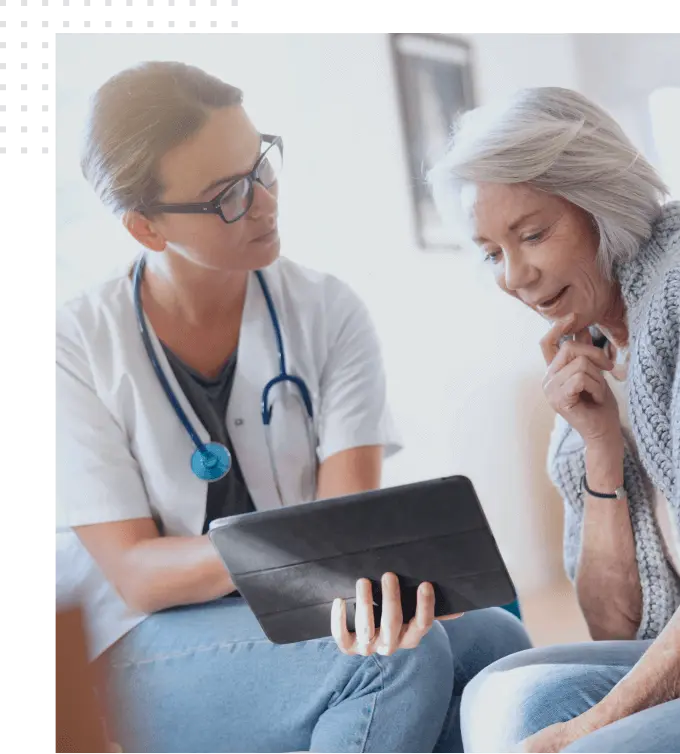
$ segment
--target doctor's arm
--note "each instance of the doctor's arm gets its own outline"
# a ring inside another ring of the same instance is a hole
[[[160,537],[155,522],[149,518],[74,527],[76,534],[130,609],[150,613],[176,606],[202,603],[217,599],[233,591],[235,587],[207,535],[180,537]]]
[[[349,449],[337,452],[320,464],[318,472],[317,487],[317,499],[326,499],[379,488],[381,483],[383,452],[383,445],[368,445]]]
[[[383,458],[392,453],[399,447],[387,404],[385,375],[382,362],[380,343],[365,305],[349,287],[342,285],[328,293],[329,307],[326,325],[328,351],[320,381],[320,398],[318,410],[319,462],[317,481],[317,498],[321,499],[380,488]],[[332,285],[338,285],[338,281],[328,281]]]
[[[78,527],[75,532],[129,607],[148,613],[175,606],[204,602],[220,598],[235,588],[223,563],[207,535],[184,537],[160,537],[155,523],[151,517]],[[318,473],[317,498],[329,498],[380,487],[383,446],[362,446],[335,453],[320,465]]]
[[[58,526],[73,530],[107,578],[131,609],[149,613],[174,606],[202,602],[218,598],[234,590],[231,580],[207,536],[160,536],[152,514],[138,464],[131,451],[126,431],[117,422],[96,393],[87,357],[70,341],[68,349],[59,347],[56,379],[57,397],[57,480]]]

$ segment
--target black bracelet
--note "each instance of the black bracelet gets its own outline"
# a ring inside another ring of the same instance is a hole
[[[625,489],[623,486],[617,487],[613,494],[596,492],[590,489],[587,484],[586,475],[584,474],[582,478],[582,489],[590,495],[596,498],[603,499],[615,499],[620,500],[625,499],[626,495]]]

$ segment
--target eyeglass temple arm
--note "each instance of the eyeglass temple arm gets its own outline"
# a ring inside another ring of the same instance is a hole
[[[155,211],[171,211],[178,214],[194,214],[198,211],[215,214],[220,211],[213,205],[209,203],[190,203],[188,204],[164,204],[154,205],[151,209]]]

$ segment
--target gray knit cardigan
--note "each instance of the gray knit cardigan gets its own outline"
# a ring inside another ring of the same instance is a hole
[[[680,581],[664,555],[661,536],[652,507],[653,485],[660,489],[669,501],[676,528],[680,532],[680,201],[664,205],[648,241],[642,245],[633,260],[615,269],[627,310],[630,338],[630,360],[628,370],[628,406],[632,435],[625,438],[624,478],[635,542],[643,605],[637,639],[649,639],[657,636],[680,605]],[[548,457],[548,471],[565,502],[564,560],[568,577],[574,581],[582,538],[584,503],[581,481],[585,469],[584,446],[581,436],[558,415],[551,439]]]

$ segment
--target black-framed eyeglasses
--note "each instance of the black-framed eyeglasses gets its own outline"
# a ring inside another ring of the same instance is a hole
[[[158,204],[143,209],[147,213],[199,214],[218,214],[227,225],[236,222],[246,214],[252,205],[254,194],[254,182],[260,183],[265,189],[269,189],[277,182],[281,172],[283,160],[283,142],[280,136],[262,134],[261,139],[261,154],[252,170],[246,174],[236,177],[210,201],[206,203]]]

